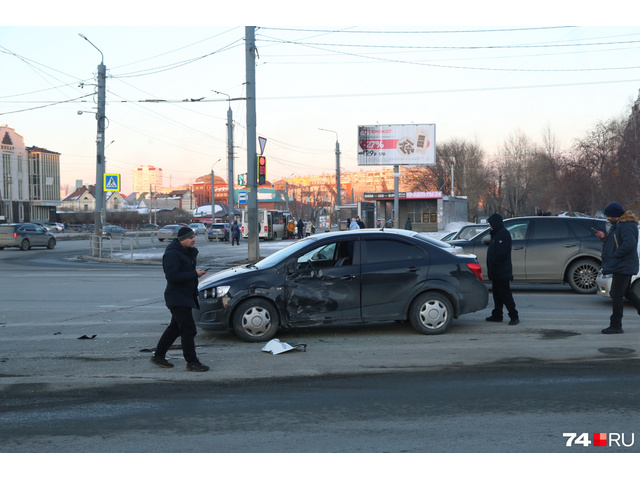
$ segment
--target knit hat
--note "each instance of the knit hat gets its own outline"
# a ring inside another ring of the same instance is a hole
[[[187,227],[181,227],[179,231],[178,232],[178,241],[182,241],[189,238],[195,236],[195,233],[191,228]]]
[[[605,207],[604,211],[604,215],[607,217],[617,218],[622,216],[623,215],[625,211],[621,204],[620,204],[616,202],[612,202]]]

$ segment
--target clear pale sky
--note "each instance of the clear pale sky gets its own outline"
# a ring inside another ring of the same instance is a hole
[[[520,130],[538,143],[545,128],[550,128],[565,151],[598,122],[627,114],[640,89],[640,27],[565,27],[560,25],[604,23],[613,19],[637,18],[638,7],[616,7],[615,1],[595,12],[586,2],[579,2],[581,15],[568,5],[559,10],[553,3],[538,3],[527,11],[509,12],[511,3],[500,2],[503,8],[491,10],[492,3],[455,5],[446,10],[415,2],[367,2],[346,13],[339,2],[312,4],[277,2],[247,6],[247,16],[236,7],[215,7],[215,3],[185,2],[164,5],[142,2],[125,10],[123,1],[101,5],[99,9],[60,18],[64,11],[82,12],[91,7],[85,2],[61,2],[49,11],[19,6],[2,7],[12,20],[0,29],[0,124],[6,124],[24,137],[27,146],[35,145],[61,153],[61,183],[73,186],[76,180],[95,183],[96,127],[93,83],[102,55],[78,33],[84,34],[103,54],[107,72],[106,172],[122,174],[123,193],[131,193],[133,169],[144,164],[163,168],[165,185],[178,186],[210,172],[213,164],[216,175],[226,178],[226,113],[230,104],[235,120],[236,173],[246,172],[246,104],[240,100],[228,101],[227,97],[245,97],[244,25],[257,25],[256,40],[259,55],[256,72],[258,134],[267,138],[268,179],[272,181],[288,176],[334,172],[336,133],[341,145],[343,171],[357,171],[357,125],[435,123],[437,143],[453,139],[478,140],[488,155],[496,154],[507,137]]]

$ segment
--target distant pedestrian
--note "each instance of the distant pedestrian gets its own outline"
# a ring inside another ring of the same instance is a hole
[[[313,226],[311,221],[307,222],[305,233],[305,236],[311,236],[313,230]]]
[[[240,232],[240,228],[236,219],[233,223],[231,227],[232,246],[236,244],[239,246]]]
[[[634,292],[630,285],[632,276],[638,273],[639,267],[639,259],[637,250],[638,238],[638,221],[631,210],[625,211],[621,204],[614,201],[605,207],[604,214],[611,225],[610,230],[606,233],[598,230],[594,234],[603,241],[602,258],[602,274],[612,274],[610,290],[610,296],[612,300],[612,313],[609,327],[602,330],[602,334],[623,334],[622,322],[624,303],[624,298],[628,299],[640,315],[640,299]]]
[[[492,290],[494,305],[491,316],[486,318],[486,321],[497,322],[503,322],[503,307],[506,307],[510,320],[509,325],[517,325],[519,322],[519,315],[510,287],[510,281],[513,280],[511,253],[512,245],[512,241],[510,233],[504,226],[502,217],[499,214],[495,213],[487,219],[491,229],[490,235],[491,239],[487,251],[486,264],[487,262],[487,275],[492,284]]]
[[[358,215],[356,218],[356,222],[357,222],[361,230],[365,228],[365,224],[364,223],[360,218]]]
[[[352,218],[349,226],[349,230],[355,230],[360,229],[360,227],[357,222],[355,218]]]
[[[166,353],[177,338],[181,337],[183,355],[187,363],[187,371],[203,372],[209,370],[208,366],[202,364],[197,357],[195,347],[196,328],[191,309],[199,307],[198,298],[198,279],[205,274],[206,270],[196,269],[196,262],[198,251],[195,247],[195,232],[188,227],[182,227],[178,232],[178,236],[167,246],[162,260],[163,268],[167,282],[164,294],[165,302],[171,313],[171,322],[162,335],[151,359],[151,363],[166,368],[170,368],[174,366],[165,359]]]
[[[302,239],[303,238],[305,226],[303,221],[301,217],[298,221],[297,226],[297,237],[298,239]]]
[[[293,219],[292,219],[288,222],[287,227],[287,232],[288,232],[287,236],[288,238],[292,238],[294,237],[295,227],[296,229]]]
[[[408,217],[405,224],[405,230],[412,230],[412,223],[410,217]]]

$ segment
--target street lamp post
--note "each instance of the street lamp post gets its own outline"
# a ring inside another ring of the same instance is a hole
[[[211,169],[211,210],[212,224],[214,220],[214,212],[215,214],[214,207],[214,202],[215,182],[214,171],[213,167],[219,162],[222,160],[220,158],[219,160],[213,163]]]
[[[229,221],[231,222],[235,205],[234,182],[234,164],[233,141],[233,115],[231,107],[231,98],[228,94],[214,90],[214,93],[224,95],[228,97],[229,106],[227,113],[227,146],[228,168],[228,191]]]
[[[105,209],[105,194],[103,185],[105,170],[104,154],[105,144],[105,107],[106,77],[106,67],[104,64],[104,55],[88,38],[81,34],[78,35],[92,45],[101,55],[101,63],[98,67],[98,101],[96,117],[97,121],[97,136],[96,141],[97,145],[96,168],[96,183],[95,187],[96,201],[94,228],[94,234],[100,238],[104,219]],[[98,256],[101,256],[100,243],[98,239]]]
[[[338,136],[338,133],[334,131],[321,128],[319,130],[330,132],[336,134],[336,145],[335,149],[336,159],[336,205],[338,208],[341,204],[341,195],[340,172],[340,148]]]

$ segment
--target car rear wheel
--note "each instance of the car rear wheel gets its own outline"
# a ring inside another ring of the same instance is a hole
[[[26,239],[23,239],[20,245],[20,249],[24,251],[28,250],[31,248],[29,240],[25,238]]]
[[[49,240],[47,244],[47,249],[53,249],[55,247],[56,243],[55,238],[54,240],[53,238]]]
[[[567,280],[571,288],[576,292],[582,294],[591,294],[596,292],[597,286],[596,279],[601,266],[593,260],[585,259],[574,262],[569,268],[567,272]]]
[[[420,333],[428,335],[442,334],[448,329],[452,322],[454,313],[452,304],[444,295],[434,292],[428,292],[421,295],[415,299],[410,308],[409,319],[413,327]]]
[[[268,301],[256,298],[247,300],[240,304],[235,311],[233,321],[233,327],[236,334],[242,339],[249,342],[257,342],[268,341],[274,337],[279,325],[279,319],[277,311]]]

